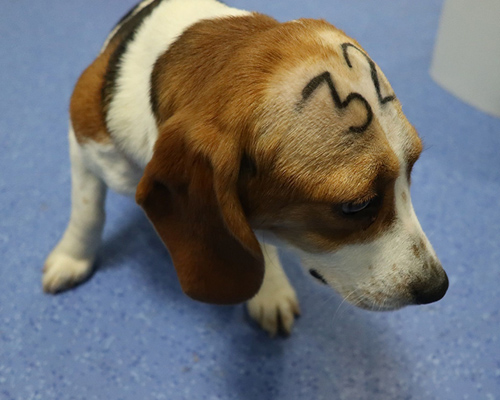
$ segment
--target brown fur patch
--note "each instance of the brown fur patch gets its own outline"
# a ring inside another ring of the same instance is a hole
[[[110,43],[104,52],[98,56],[94,62],[88,67],[84,71],[77,82],[70,101],[70,117],[77,141],[81,144],[89,140],[101,143],[107,143],[111,142],[111,137],[106,127],[105,118],[102,107],[102,90],[104,83],[107,66],[111,55],[117,44],[115,40],[114,42]]]
[[[415,244],[412,245],[412,250],[415,257],[415,258],[420,259],[422,258],[423,250],[425,249],[423,249],[419,246]]]
[[[200,119],[209,118],[224,130],[238,125],[242,130],[249,121],[246,120],[254,111],[262,95],[265,76],[268,72],[270,62],[256,66],[257,61],[252,59],[253,47],[258,45],[259,38],[269,30],[279,25],[274,19],[261,15],[244,17],[236,17],[202,21],[187,29],[181,36],[156,62],[152,74],[152,97],[153,109],[159,125],[179,110],[189,108]]]
[[[311,199],[305,192],[300,196],[296,191],[292,196],[290,190],[280,189],[279,179],[264,183],[265,178],[261,176],[259,180],[242,187],[240,191],[244,206],[254,227],[271,231],[302,249],[313,252],[324,251],[332,251],[346,244],[359,243],[372,240],[388,229],[393,224],[395,215],[394,200],[394,183],[392,179],[386,182],[376,184],[373,189],[380,197],[374,201],[374,205],[357,214],[351,215],[344,215],[341,210],[341,204],[334,201],[329,201],[327,196],[321,201]]]
[[[400,118],[405,124],[407,133],[407,137],[409,138],[408,144],[406,149],[407,165],[407,176],[409,181],[411,181],[411,173],[414,165],[419,158],[423,150],[423,143],[416,130],[408,121],[404,115],[401,108],[399,106],[398,113]]]
[[[189,296],[202,301],[223,304],[242,302],[254,296],[260,287],[264,273],[263,255],[257,240],[244,215],[237,195],[234,172],[239,162],[237,155],[239,140],[235,137],[232,143],[206,153],[201,148],[206,146],[186,146],[186,142],[200,138],[193,130],[200,129],[204,131],[204,140],[217,141],[218,132],[207,125],[194,123],[177,115],[163,126],[161,136],[157,142],[153,158],[148,164],[138,187],[136,197],[138,203],[142,206],[170,253],[183,289]],[[220,171],[221,164],[215,160],[223,157],[231,167]],[[166,157],[165,153],[173,153]]]

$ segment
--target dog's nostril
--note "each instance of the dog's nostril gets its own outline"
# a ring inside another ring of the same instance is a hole
[[[318,280],[322,283],[326,285],[327,285],[327,281],[324,278],[319,272],[314,269],[310,269],[309,271],[310,275],[317,279]]]
[[[415,304],[428,304],[439,300],[443,298],[449,286],[449,281],[445,272],[444,277],[437,285],[433,286],[428,286],[414,289],[415,297]]]

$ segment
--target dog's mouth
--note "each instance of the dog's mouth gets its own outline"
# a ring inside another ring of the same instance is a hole
[[[353,299],[352,301],[347,298],[345,300],[359,308],[370,311],[392,311],[400,309],[413,303],[399,299],[396,299],[388,297],[381,297],[377,296],[373,297],[369,297],[362,295],[358,297]]]
[[[396,310],[413,303],[411,301],[404,299],[395,299],[380,292],[378,293],[370,293],[364,290],[356,289],[349,292],[345,295],[341,294],[344,300],[362,309],[373,311],[387,311]],[[308,272],[313,278],[322,284],[332,287],[328,282],[323,275],[313,268],[309,268]]]
[[[407,296],[395,297],[381,291],[371,291],[360,289],[352,289],[354,290],[338,291],[345,301],[355,306],[365,310],[374,311],[391,311],[399,309],[412,304],[418,304],[412,299],[410,295]],[[324,285],[332,287],[323,275],[313,268],[309,268],[308,272],[315,280]]]

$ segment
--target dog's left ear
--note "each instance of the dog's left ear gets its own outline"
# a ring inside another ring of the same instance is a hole
[[[219,304],[233,304],[247,300],[256,294],[262,282],[264,271],[263,255],[259,244],[245,216],[238,196],[237,185],[242,150],[239,139],[220,132],[207,124],[195,126],[174,116],[161,128],[152,159],[148,164],[136,191],[136,200],[143,208],[170,253],[184,292],[196,300]]]

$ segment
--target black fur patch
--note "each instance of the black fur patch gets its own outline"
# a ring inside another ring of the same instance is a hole
[[[346,108],[353,101],[360,101],[365,107],[367,112],[366,121],[361,125],[349,127],[350,132],[360,133],[364,132],[372,122],[373,118],[373,112],[371,107],[367,100],[363,96],[358,93],[350,93],[344,101],[341,100],[333,81],[330,72],[326,71],[325,72],[317,76],[310,81],[302,91],[302,99],[297,106],[298,110],[301,111],[307,101],[318,87],[325,82],[327,83],[333,100],[336,107],[340,109]]]
[[[244,153],[241,159],[240,166],[239,176],[244,176],[254,178],[257,174],[257,167],[254,160],[246,153]]]
[[[131,16],[133,13],[141,3],[137,5],[124,16],[117,25],[123,22],[123,24],[114,35],[112,40],[119,37],[120,43],[111,56],[107,68],[104,84],[102,90],[102,106],[105,113],[107,112],[110,103],[113,97],[116,87],[116,80],[120,70],[122,57],[126,51],[129,44],[133,40],[138,29],[142,23],[163,0],[155,0],[142,9],[136,14]]]
[[[117,22],[113,28],[113,30],[118,26],[119,26],[127,20],[138,8],[142,3],[142,1],[133,6],[118,22]],[[115,35],[117,33],[116,31]]]
[[[327,282],[321,274],[314,269],[310,269],[309,271],[310,275],[314,277],[314,278],[318,280],[322,283],[326,285],[328,284]]]

